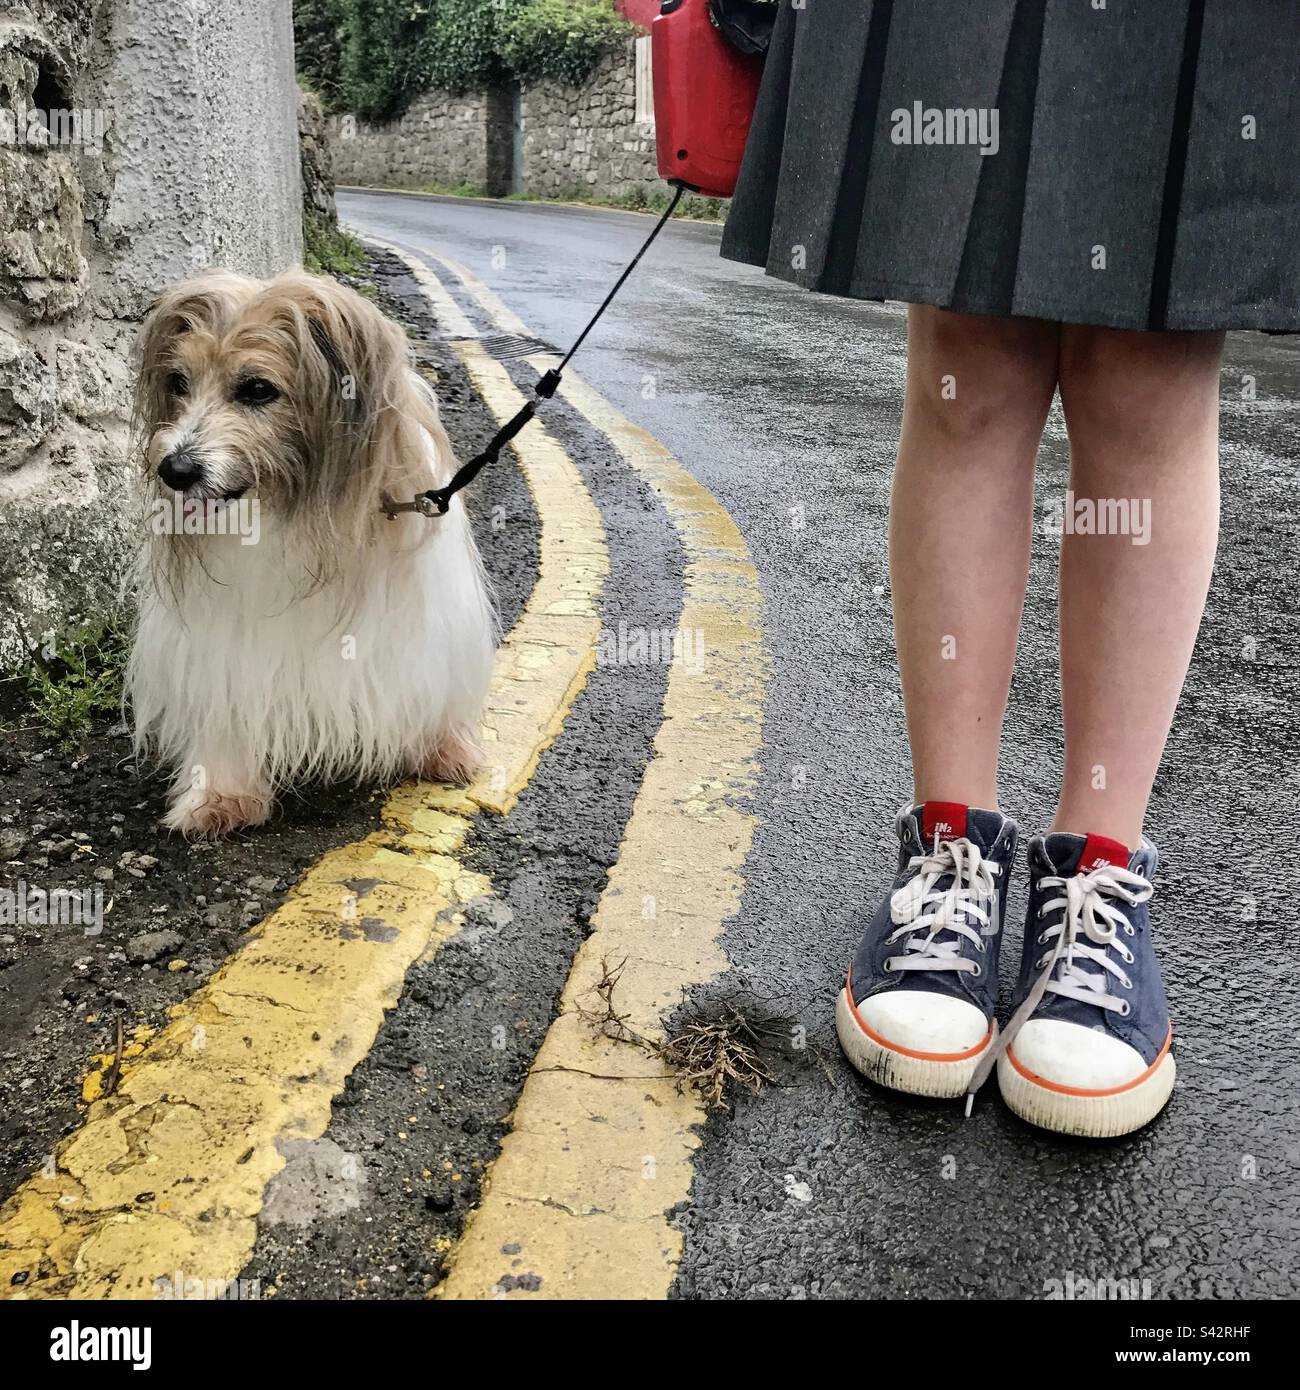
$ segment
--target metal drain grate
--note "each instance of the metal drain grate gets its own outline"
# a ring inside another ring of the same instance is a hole
[[[536,354],[562,356],[561,352],[554,345],[528,335],[516,334],[501,334],[485,337],[479,340],[481,346],[490,356],[503,361],[517,359]]]

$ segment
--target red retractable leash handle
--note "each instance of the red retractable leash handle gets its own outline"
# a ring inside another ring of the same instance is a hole
[[[763,70],[763,56],[743,53],[724,37],[710,16],[709,0],[663,0],[661,11],[651,24],[651,51],[658,168],[663,179],[683,182],[703,196],[730,198],[734,194]]]
[[[383,494],[380,506],[390,520],[407,511],[433,518],[447,513],[453,496],[471,483],[534,416],[540,404],[556,394],[563,371],[674,212],[685,190],[713,197],[730,197],[734,191],[763,68],[761,56],[741,54],[721,35],[709,17],[708,0],[663,0],[661,12],[651,24],[653,84],[659,173],[675,188],[666,210],[557,367],[548,370],[536,383],[532,398],[495,434],[487,446],[459,469],[447,484],[400,503]]]

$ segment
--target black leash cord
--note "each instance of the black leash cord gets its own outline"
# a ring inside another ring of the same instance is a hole
[[[401,512],[414,511],[430,517],[445,514],[454,495],[472,482],[483,468],[497,461],[503,447],[513,439],[533,417],[542,401],[550,399],[560,385],[562,372],[606,310],[673,213],[687,185],[679,182],[667,207],[638,251],[557,367],[546,370],[534,387],[534,397],[500,428],[483,450],[459,468],[450,481],[442,487],[419,494],[410,503],[397,503],[385,495],[380,505],[391,520]]]

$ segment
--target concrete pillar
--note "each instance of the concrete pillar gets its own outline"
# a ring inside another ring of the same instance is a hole
[[[212,264],[264,275],[276,273],[301,259],[301,204],[291,0],[65,0],[7,6],[0,0],[0,124],[0,198],[0,672],[13,669],[50,633],[94,616],[113,595],[136,537],[129,513],[132,467],[127,455],[128,351],[136,326],[159,288]],[[25,114],[31,109],[63,111],[47,141]]]

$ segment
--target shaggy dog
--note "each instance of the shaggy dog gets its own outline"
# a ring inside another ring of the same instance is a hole
[[[413,372],[406,335],[363,297],[329,279],[297,273],[266,282],[217,272],[169,288],[141,329],[135,415],[147,481],[150,529],[140,568],[141,603],[128,677],[138,752],[159,755],[175,772],[166,826],[192,836],[217,835],[265,821],[278,791],[296,780],[318,777],[469,779],[478,761],[477,735],[498,633],[481,563],[459,496],[442,518],[383,514],[384,495],[405,497],[446,483],[457,465],[431,389]]]

